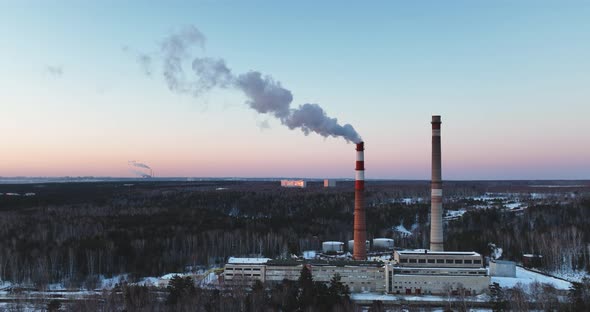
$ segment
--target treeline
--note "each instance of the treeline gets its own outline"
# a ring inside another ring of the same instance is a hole
[[[263,185],[258,189],[236,183],[225,184],[198,184],[193,186],[157,185],[126,187],[113,184],[94,185],[96,192],[92,191],[91,185],[51,185],[43,188],[48,190],[34,197],[4,198],[0,199],[0,279],[20,283],[29,283],[41,288],[51,283],[64,282],[66,286],[94,288],[98,286],[98,277],[127,273],[138,276],[156,276],[170,272],[184,271],[187,266],[205,266],[224,263],[230,255],[261,255],[269,257],[287,257],[305,250],[320,249],[322,240],[352,240],[352,229],[354,193],[347,189],[322,189],[296,190]],[[368,211],[369,237],[391,235],[390,227],[403,221],[410,225],[415,222],[417,208],[398,204],[374,204]],[[418,206],[422,216],[420,221],[427,220],[427,205]],[[368,191],[368,199],[384,193]]]
[[[221,265],[231,256],[260,255],[268,257],[286,257],[303,251],[320,249],[322,240],[346,241],[352,238],[354,192],[351,183],[345,182],[335,189],[323,189],[319,183],[306,189],[281,189],[276,182],[233,182],[155,183],[147,182],[132,185],[119,183],[75,183],[38,185],[0,186],[0,192],[15,188],[21,193],[32,191],[38,195],[29,197],[0,196],[0,279],[20,283],[30,283],[41,289],[50,283],[63,282],[66,286],[96,288],[101,275],[131,274],[135,276],[158,276],[165,273],[183,271],[188,267]],[[446,229],[446,249],[475,250],[485,255],[489,254],[487,244],[493,242],[504,248],[505,258],[518,260],[522,253],[539,253],[544,256],[547,268],[588,268],[588,254],[590,207],[588,200],[571,203],[531,206],[522,215],[493,209],[469,211],[460,220],[449,223]],[[396,182],[392,185],[385,182],[371,182],[367,192],[367,221],[368,239],[376,237],[394,237],[397,246],[407,248],[422,248],[428,244],[428,201],[411,205],[392,203],[392,197],[428,194],[428,182]],[[484,183],[449,182],[449,195],[473,195],[486,189]],[[401,223],[410,230],[414,224],[419,225],[410,236],[401,236],[391,228]]]
[[[458,250],[475,250],[485,255],[489,254],[488,243],[492,242],[503,248],[503,258],[521,262],[523,254],[542,254],[542,268],[550,271],[585,270],[590,270],[590,201],[587,197],[565,203],[558,203],[543,205],[533,205],[521,212],[514,212],[498,209],[484,209],[469,211],[460,220],[450,222],[446,229],[446,248]]]

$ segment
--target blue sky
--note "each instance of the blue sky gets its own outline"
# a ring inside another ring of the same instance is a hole
[[[136,59],[139,52],[155,52],[163,38],[187,25],[195,25],[207,38],[205,50],[196,54],[223,58],[236,73],[255,69],[272,76],[294,93],[294,104],[319,103],[330,115],[355,126],[367,143],[367,177],[428,179],[429,172],[429,115],[443,115],[443,178],[451,179],[590,178],[590,110],[588,88],[590,80],[590,1],[377,1],[373,2],[313,1],[282,2],[276,1],[95,1],[11,1],[0,3],[1,70],[0,131],[6,135],[0,176],[25,175],[128,175],[127,160],[136,159],[149,163],[163,176],[353,176],[354,147],[344,141],[286,129],[270,116],[258,115],[244,105],[244,97],[233,91],[217,90],[198,98],[170,93],[157,70],[151,78],[143,75]],[[50,74],[48,66],[61,68],[62,74]],[[269,129],[256,126],[266,121],[271,125]]]

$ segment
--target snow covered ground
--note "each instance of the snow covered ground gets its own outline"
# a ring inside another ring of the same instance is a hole
[[[518,202],[514,203],[510,203],[504,204],[505,207],[509,209],[513,209],[520,208],[522,205],[522,203]]]
[[[556,289],[563,290],[569,290],[572,285],[570,282],[525,269],[517,266],[516,269],[516,278],[506,277],[498,277],[494,276],[490,278],[492,283],[496,282],[499,283],[502,288],[512,288],[519,284],[523,286],[528,288],[529,285],[535,282],[546,284],[552,284]]]
[[[448,221],[449,220],[456,220],[462,217],[466,212],[466,210],[465,209],[462,209],[458,210],[448,210],[446,211],[444,216],[443,219]]]
[[[394,295],[390,294],[374,293],[353,293],[350,298],[354,301],[367,301],[371,300],[374,301],[376,300],[384,302],[405,301],[435,302],[442,302],[448,300],[448,298],[444,296],[424,295],[416,296]],[[484,294],[472,297],[467,297],[467,300],[477,302],[486,302],[490,299],[488,295]]]
[[[551,275],[553,275],[569,281],[577,282],[581,282],[581,280],[585,277],[590,277],[586,271],[582,271],[564,270],[561,270],[557,271],[551,272]]]
[[[3,290],[13,285],[12,284],[12,283],[7,281],[0,281],[0,290]]]

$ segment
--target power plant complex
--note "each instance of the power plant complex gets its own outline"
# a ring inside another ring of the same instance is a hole
[[[328,282],[335,274],[339,274],[343,283],[347,285],[352,292],[374,292],[406,295],[425,294],[449,294],[474,295],[484,293],[490,286],[490,276],[481,255],[477,252],[451,251],[444,251],[442,194],[441,141],[441,116],[435,115],[431,119],[432,131],[432,165],[430,227],[430,249],[406,250],[395,250],[393,238],[373,238],[371,254],[367,252],[370,248],[371,242],[367,240],[365,207],[364,142],[357,142],[356,147],[355,186],[353,240],[348,242],[348,251],[353,256],[346,256],[343,242],[326,241],[322,245],[322,251],[310,257],[287,259],[249,258],[230,258],[224,269],[224,282],[228,285],[251,283],[256,280],[264,282],[280,282],[285,279],[297,280],[304,265],[311,270],[314,281]]]

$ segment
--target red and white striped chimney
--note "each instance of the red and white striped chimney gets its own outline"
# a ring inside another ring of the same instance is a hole
[[[364,142],[356,143],[356,148],[357,154],[356,158],[355,179],[355,196],[354,219],[354,236],[353,259],[356,260],[366,260],[366,222],[365,215],[364,192]]]

